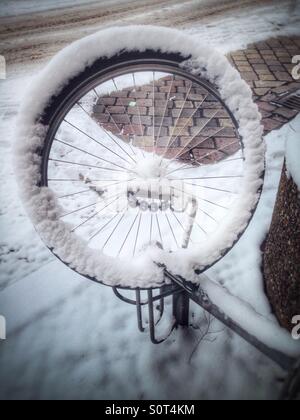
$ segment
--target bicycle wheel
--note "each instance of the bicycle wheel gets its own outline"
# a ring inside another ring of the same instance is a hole
[[[206,269],[228,252],[245,229],[255,208],[262,183],[263,157],[258,113],[251,101],[247,87],[230,67],[226,67],[227,79],[243,92],[242,96],[228,93],[214,73],[209,81],[209,62],[199,70],[199,62],[193,58],[193,46],[189,45],[190,54],[173,46],[171,38],[175,34],[186,43],[190,38],[171,30],[133,27],[107,31],[86,40],[86,48],[98,39],[111,39],[111,34],[134,36],[141,31],[152,37],[158,33],[167,34],[171,49],[163,51],[163,42],[159,48],[136,44],[124,50],[124,42],[116,41],[118,47],[109,56],[99,50],[87,66],[85,60],[79,71],[67,70],[62,82],[57,82],[55,92],[46,92],[42,108],[30,114],[35,122],[35,134],[27,144],[26,174],[22,171],[22,180],[31,186],[31,192],[26,198],[38,230],[48,246],[60,259],[81,274],[106,284],[130,287],[153,287],[163,282],[162,273],[151,261],[163,262],[179,271],[184,268],[185,274]],[[59,69],[58,61],[75,56],[71,48],[59,56],[46,71],[47,78],[54,68]],[[28,180],[28,155],[33,170]],[[37,86],[43,91],[44,74]],[[247,109],[247,115],[240,115],[242,109]],[[222,56],[220,62],[229,66]],[[24,157],[24,145],[21,150]]]

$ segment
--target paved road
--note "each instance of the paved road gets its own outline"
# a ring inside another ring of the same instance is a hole
[[[14,0],[10,2],[6,1],[0,14],[0,38],[1,54],[6,57],[8,64],[15,64],[45,59],[51,56],[65,45],[83,36],[94,32],[104,27],[119,24],[149,24],[179,27],[188,29],[200,24],[209,26],[220,19],[231,18],[241,13],[252,14],[259,14],[259,9],[270,8],[270,13],[277,7],[286,8],[292,12],[299,4],[298,0],[160,0],[146,0],[92,1],[87,0],[70,2],[60,2],[53,0],[46,2],[41,6],[37,0],[25,0],[20,4],[18,0]],[[229,26],[235,22],[228,22]],[[243,31],[248,31],[246,26]],[[65,3],[65,8],[61,5]]]
[[[225,52],[243,48],[250,42],[299,31],[300,23],[300,0],[139,0],[104,0],[100,2],[93,0],[46,0],[42,2],[35,0],[1,0],[0,17],[0,54],[4,55],[7,61],[7,80],[0,82],[0,120],[1,156],[11,155],[11,147],[13,139],[14,121],[26,85],[54,54],[66,45],[75,40],[106,26],[134,23],[156,24],[182,28],[195,36],[204,43],[209,43]],[[49,261],[49,256],[32,229],[31,225],[20,206],[10,159],[3,159],[0,176],[0,189],[4,191],[1,198],[1,233],[0,254],[1,269],[0,276],[0,289],[20,279]],[[23,229],[15,229],[19,222]]]
[[[1,0],[0,21],[0,54],[5,55],[8,63],[8,79],[0,83],[0,154],[2,158],[0,171],[1,221],[0,287],[3,313],[7,316],[9,338],[0,349],[0,397],[47,398],[116,398],[213,398],[268,398],[276,396],[281,383],[274,382],[274,377],[281,377],[274,367],[239,339],[224,332],[214,344],[206,341],[196,355],[191,366],[186,361],[198,338],[197,332],[189,332],[188,337],[182,337],[180,332],[173,335],[171,341],[159,347],[150,345],[147,337],[136,330],[134,310],[128,305],[121,305],[113,296],[110,290],[85,281],[52,258],[35,233],[19,202],[11,165],[14,119],[27,81],[35,76],[41,65],[68,43],[106,26],[133,23],[156,24],[183,28],[204,40],[231,51],[258,38],[262,39],[299,26],[299,21],[293,12],[298,2],[291,0],[148,0],[106,0],[100,1],[78,0]],[[223,261],[224,265],[216,267],[216,278],[227,276],[231,280],[227,286],[236,294],[262,304],[261,281],[255,270],[260,255],[248,251],[256,248],[254,231],[248,236],[253,240],[238,243],[246,257],[242,264],[237,264],[236,259]],[[268,172],[265,199],[267,203],[257,215],[262,220],[269,220],[275,192],[273,171],[278,178],[280,172],[284,134],[270,144],[268,161],[272,163]],[[294,16],[291,23],[288,16]]]

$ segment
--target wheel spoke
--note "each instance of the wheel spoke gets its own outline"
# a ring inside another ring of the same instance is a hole
[[[170,144],[169,146],[170,146],[178,139],[180,135],[183,131],[193,119],[194,117],[194,116],[201,107],[202,105],[205,101],[208,95],[206,95],[194,111],[191,117],[189,117],[187,121],[180,130],[179,133]],[[190,142],[202,131],[209,122],[210,120],[209,120],[201,127],[199,133],[196,134]],[[218,110],[215,115],[220,111]],[[175,160],[176,158],[177,157],[173,158]]]
[[[185,182],[186,185],[196,186],[207,189],[216,191],[223,192],[231,194],[236,194],[238,193],[228,190],[227,190],[205,186],[193,183],[189,183]]]
[[[74,214],[91,207],[96,206],[99,202],[98,200],[97,202],[90,204],[75,210],[67,213],[63,215],[60,216],[60,218],[64,218],[70,215]]]
[[[120,145],[110,134],[103,126],[103,123],[101,126],[102,129],[109,137],[124,153],[135,163],[136,163],[136,160]],[[91,116],[78,101],[77,104],[82,110],[89,118],[92,122],[96,124],[94,120]]]
[[[59,196],[58,199],[63,199],[77,195],[84,194],[82,193],[90,192],[90,189],[85,189],[87,190],[83,190],[73,193],[62,196]]]
[[[98,211],[88,218],[83,222],[78,225],[72,229],[72,232],[76,231],[77,229],[81,227],[94,218],[98,215],[105,209],[107,208],[112,204],[119,200],[121,196],[121,194],[118,194],[116,198],[111,202],[103,207],[102,209]],[[115,196],[108,198],[110,199],[114,197]]]
[[[138,212],[135,217],[134,220],[129,229],[121,246],[118,252],[118,256],[119,256],[123,249],[125,244],[126,243],[129,236],[134,226],[139,215],[139,212]]]
[[[127,172],[131,172],[126,167],[119,165],[113,162],[107,160],[91,153],[76,146],[75,146],[63,141],[56,138],[53,140],[55,141],[66,146],[79,151],[92,157],[102,161],[125,170]]]
[[[166,167],[168,167],[171,163],[177,159],[183,154],[189,153],[200,145],[211,138],[215,137],[218,133],[224,129],[224,127],[221,128],[211,135],[206,137],[198,143],[188,150],[182,151],[178,153]],[[191,169],[191,165],[185,164],[184,165],[171,171],[166,174],[166,176],[170,174],[178,171],[187,169]],[[212,154],[222,150],[230,145],[237,143],[236,142],[232,143],[231,143],[227,145],[222,148],[212,150],[212,152],[209,152],[201,158],[202,160],[206,157]],[[194,160],[193,163],[198,163],[200,167],[204,165],[198,160]],[[216,162],[219,163],[221,162]]]
[[[150,221],[150,244],[152,241],[152,237],[153,223],[153,215],[151,212]]]
[[[179,219],[176,215],[175,212],[171,212],[171,213],[178,223],[182,229],[184,233],[186,232],[184,227],[180,220]],[[193,245],[193,242],[190,238],[190,241]]]
[[[224,164],[229,162],[241,160],[245,161],[245,158],[243,157],[237,157],[239,158],[226,159],[222,159],[224,160],[214,163],[215,164]]]
[[[236,178],[243,178],[243,175],[229,175],[227,176],[216,176],[200,177],[196,177],[178,178],[168,178],[171,180],[195,180],[212,179],[219,179]]]
[[[237,143],[238,140],[234,140],[236,141],[231,142],[224,146],[210,152],[209,152],[200,158],[200,160],[195,161],[198,163],[200,163],[204,159],[209,156],[216,152],[221,151],[222,151],[228,147],[229,147]]]
[[[187,150],[182,151],[177,153],[172,160],[174,161],[183,154],[189,153],[191,151],[196,148],[201,144],[220,133],[226,127],[220,127],[216,132],[209,136],[203,139],[196,144],[192,147]],[[197,137],[206,126],[209,123],[207,122],[204,126],[200,128],[200,131],[189,140],[188,143],[189,144]],[[187,147],[187,145],[183,146],[186,147]]]
[[[49,178],[48,181],[49,182],[84,182],[80,179],[62,179],[56,178],[58,179],[53,178]],[[137,178],[132,178],[134,179],[124,181],[116,180],[105,179],[106,182],[115,182],[117,183],[115,184],[121,183],[129,182],[135,179]],[[103,179],[89,179],[89,182],[103,182]],[[112,185],[116,185],[114,184],[112,184]],[[115,181],[119,181],[117,182]]]
[[[238,158],[228,159],[224,159],[211,164],[212,165],[218,165],[234,161],[243,160],[243,161],[245,160],[244,157],[240,157]],[[186,164],[179,168],[177,168],[167,173],[166,176],[167,176],[171,174],[182,170],[186,170],[193,169],[193,167],[191,167],[191,165]],[[194,162],[200,163],[199,164],[199,166],[204,166],[204,164],[202,164],[196,160]]]
[[[132,125],[132,123],[128,114],[128,112],[126,112],[126,108],[123,102],[122,98],[119,98],[119,99],[124,110],[124,114],[125,114],[128,120],[130,126],[131,128],[132,134],[136,139],[136,135]],[[119,90],[117,86],[114,78],[113,77],[112,81],[116,90],[117,93]],[[129,146],[134,155],[136,155],[136,154],[130,143],[129,142]]]
[[[162,158],[165,156],[166,152],[170,145],[170,141],[171,141],[179,120],[181,118],[182,112],[184,108],[188,97],[190,93],[190,91],[192,87],[193,83],[191,83],[189,87],[188,92],[187,92],[183,103],[181,107],[177,118],[174,126],[172,130],[172,132],[168,139],[165,152],[164,153],[162,156]]]
[[[179,248],[177,238],[176,240],[176,236],[173,229],[167,214],[165,212],[165,215],[167,222],[172,234],[174,240],[176,244],[177,248]]]
[[[71,127],[79,132],[96,143],[104,148],[121,159],[122,160],[129,164],[132,164],[129,162],[123,157],[100,142],[93,137],[88,134],[72,123],[65,119],[64,118],[64,122],[71,126]],[[107,131],[102,127],[103,130],[107,136],[109,136],[118,146],[118,143],[114,141]]]
[[[154,153],[156,149],[155,138],[155,72],[153,72],[153,77],[152,86],[153,90],[152,105],[153,105],[152,107],[153,111],[152,116],[153,122],[152,120],[153,126],[153,153]]]
[[[202,226],[196,221],[198,220],[194,220],[194,222],[198,227],[205,235],[206,236],[209,234],[202,228],[204,227],[200,227]]]
[[[94,168],[98,169],[124,173],[131,172],[133,173],[133,171],[127,171],[117,169],[102,167],[94,165],[86,164],[75,162],[58,159],[49,158],[49,161],[57,162],[58,163],[69,164],[86,167],[90,168]]]
[[[134,248],[133,252],[133,256],[135,256],[137,244],[139,234],[140,230],[142,217],[143,213],[141,212],[140,214],[138,226],[135,240]]]
[[[140,126],[140,132],[142,133],[143,145],[145,149],[145,141],[143,133],[144,132],[141,119],[141,113],[138,101],[138,97],[137,99],[137,104],[138,114]],[[133,72],[132,75],[133,81],[135,92],[137,92],[137,89],[135,75]],[[144,158],[145,156],[144,151],[142,148],[142,152]]]
[[[103,251],[112,237],[118,227],[124,218],[125,216],[125,211],[121,216],[121,217],[111,233],[110,234],[109,236],[102,247],[102,251]]]
[[[158,216],[156,213],[156,220],[158,229],[159,235],[161,242],[162,249],[163,247],[164,249],[163,242],[162,234],[158,218]]]
[[[117,213],[106,223],[93,235],[89,238],[88,242],[89,242],[101,233],[111,222],[117,218],[118,215],[119,217],[119,213]],[[124,208],[123,212],[125,213],[125,209],[127,208]]]
[[[156,140],[156,144],[157,144],[159,139],[163,123],[164,117],[165,119],[166,112],[168,108],[168,105],[170,100],[170,96],[174,83],[175,76],[173,74],[172,80],[172,84],[171,82],[170,87],[169,89],[165,106],[163,115],[161,121],[159,129]]]
[[[175,187],[172,187],[176,190],[184,194],[191,196],[200,200],[216,206],[222,208],[226,210],[230,210],[228,208],[219,204],[203,198],[195,195],[196,194],[191,194],[179,189]]]

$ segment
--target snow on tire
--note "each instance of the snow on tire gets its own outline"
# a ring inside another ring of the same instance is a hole
[[[44,242],[59,259],[84,276],[111,286],[154,288],[164,283],[164,276],[157,263],[165,264],[169,270],[194,282],[200,281],[197,274],[213,265],[229,251],[245,230],[258,203],[263,181],[264,165],[264,146],[262,138],[261,116],[252,100],[251,90],[223,55],[201,43],[195,38],[176,30],[149,26],[131,26],[104,30],[74,43],[60,52],[34,80],[24,99],[17,124],[17,172],[21,193],[28,212]]]

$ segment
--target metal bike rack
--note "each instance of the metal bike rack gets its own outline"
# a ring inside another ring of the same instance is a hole
[[[122,294],[122,290],[115,287],[113,290],[116,296],[124,302],[136,306],[137,316],[137,322],[139,331],[144,332],[147,328],[144,321],[143,312],[143,307],[148,306],[148,324],[151,342],[155,344],[159,344],[166,340],[174,329],[179,325],[188,326],[188,312],[185,308],[181,315],[177,309],[178,305],[183,295],[186,296],[186,294],[179,285],[171,284],[158,289],[159,293],[155,295],[153,288],[144,292],[147,293],[147,298],[143,301],[142,296],[143,289],[135,289],[135,299],[129,299]],[[165,307],[165,299],[171,296],[173,300],[173,315],[174,319],[169,332],[166,337],[158,339],[157,337],[156,330],[163,316]],[[155,311],[158,311],[159,316],[157,320],[155,320]],[[154,306],[157,301],[158,305]]]
[[[159,294],[154,295],[154,290],[150,289],[146,291],[147,295],[147,300],[141,300],[141,289],[135,289],[135,301],[126,297],[121,293],[121,289],[115,288],[113,289],[116,296],[125,302],[136,306],[138,327],[141,332],[145,332],[146,328],[143,321],[142,308],[148,304],[149,324],[149,332],[152,343],[159,344],[166,340],[170,335],[173,330],[179,326],[190,327],[190,322],[189,311],[190,301],[194,302],[257,349],[285,370],[291,370],[295,365],[297,360],[279,351],[268,346],[246,330],[246,329],[233,319],[225,314],[212,300],[202,287],[189,282],[178,276],[171,274],[165,267],[161,266],[164,270],[164,275],[172,283],[159,289]],[[156,330],[161,319],[164,313],[165,299],[172,296],[173,314],[173,322],[167,335],[163,338],[158,339]],[[155,309],[159,312],[159,318],[155,322]],[[154,303],[158,301],[158,306],[155,308]]]
[[[164,271],[164,275],[170,284],[162,286],[160,289],[148,289],[144,290],[140,289],[135,289],[135,299],[131,299],[123,295],[121,288],[114,287],[113,290],[116,296],[124,302],[131,304],[136,306],[138,327],[141,332],[145,332],[146,328],[143,317],[143,307],[148,306],[148,323],[150,338],[153,344],[159,344],[165,341],[169,337],[173,330],[179,326],[186,327],[190,327],[190,300],[198,305],[211,315],[233,331],[285,370],[290,370],[295,366],[296,360],[275,349],[271,348],[248,331],[231,317],[227,316],[213,301],[206,291],[200,286],[187,281],[181,277],[170,273],[164,265],[156,264]],[[172,311],[173,319],[168,333],[161,338],[157,338],[157,330],[164,313],[165,301],[167,297],[172,297]],[[189,243],[195,217],[197,213],[198,206],[196,200],[191,199],[186,208],[189,224],[185,231],[186,233],[182,240],[182,248],[187,248]],[[139,202],[135,194],[131,193],[130,198],[135,200],[139,205]],[[142,299],[142,292],[147,293],[147,299]],[[202,273],[199,278],[204,277],[211,283],[207,276]],[[155,321],[155,314],[158,310],[158,319]],[[223,293],[227,293],[223,287]],[[157,244],[160,248],[162,244]],[[158,302],[157,306],[154,305]]]

